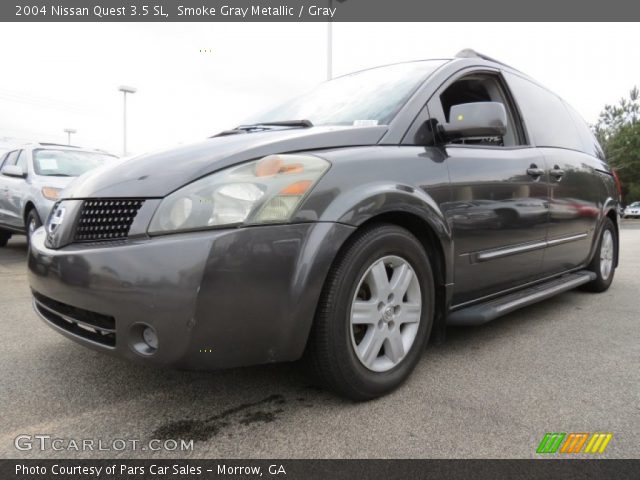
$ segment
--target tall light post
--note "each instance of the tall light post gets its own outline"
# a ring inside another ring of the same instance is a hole
[[[123,92],[123,156],[127,156],[127,112],[126,104],[127,93],[132,94],[136,93],[137,89],[133,87],[123,85],[117,88],[119,91]]]
[[[68,145],[71,145],[71,134],[73,134],[77,133],[77,131],[76,129],[66,128],[65,127],[64,132],[67,133],[68,139]]]
[[[330,19],[327,25],[327,80],[332,80],[332,61],[333,61],[332,57],[333,45],[332,46],[333,39],[332,22]],[[329,0],[329,8],[332,8],[333,0]]]
[[[333,35],[332,20],[329,20],[327,27],[327,80],[331,80],[333,76],[332,68],[333,58]],[[333,0],[328,0],[329,8],[332,9],[333,7]],[[343,3],[347,0],[336,0],[340,3]]]

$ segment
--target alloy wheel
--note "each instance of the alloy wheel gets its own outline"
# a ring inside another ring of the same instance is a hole
[[[610,230],[605,230],[602,238],[600,250],[600,271],[601,275],[604,280],[608,279],[611,272],[613,268],[614,256],[614,246],[613,237]]]
[[[384,372],[392,369],[403,360],[414,344],[419,327],[422,310],[422,299],[420,285],[415,271],[406,260],[398,256],[385,256],[372,263],[360,280],[352,304],[350,314],[350,330],[352,345],[359,361],[368,369],[377,372]]]

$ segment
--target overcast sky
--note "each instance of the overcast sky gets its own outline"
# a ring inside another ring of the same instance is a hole
[[[63,128],[76,128],[72,143],[122,152],[122,94],[116,90],[120,84],[135,86],[139,91],[128,99],[128,151],[139,153],[200,139],[237,124],[256,111],[306,90],[326,79],[326,23],[150,23],[146,24],[128,23],[49,23],[29,24],[0,24],[0,143],[4,137],[35,141],[67,142]],[[635,85],[640,85],[640,54],[637,47],[638,24],[623,24],[413,23],[335,23],[334,28],[334,71],[337,75],[377,65],[407,60],[450,57],[463,48],[474,48],[531,75],[571,103],[589,123],[594,122],[605,103],[614,103]]]

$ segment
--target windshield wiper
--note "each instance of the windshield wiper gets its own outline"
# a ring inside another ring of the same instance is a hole
[[[214,137],[223,136],[268,130],[272,127],[289,127],[308,128],[313,127],[312,122],[303,118],[302,120],[289,120],[264,122],[248,125],[241,125],[230,130],[223,131],[213,136]]]
[[[277,121],[257,123],[255,126],[288,126],[295,127],[308,128],[313,127],[312,122],[306,119],[302,119],[300,120],[291,120]]]
[[[64,177],[72,177],[75,175],[71,175],[63,173],[54,173],[50,174],[45,175],[47,176]]]

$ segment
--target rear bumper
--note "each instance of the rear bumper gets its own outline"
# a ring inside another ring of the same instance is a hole
[[[44,245],[45,233],[42,228],[32,236],[28,264],[36,312],[55,330],[87,347],[136,361],[192,369],[210,369],[298,359],[302,354],[325,277],[338,250],[354,228],[336,223],[308,223],[200,232],[134,240],[116,244],[73,244],[58,250],[49,249]],[[158,349],[152,354],[142,354],[135,346],[140,340],[142,326],[151,326],[158,335]]]

